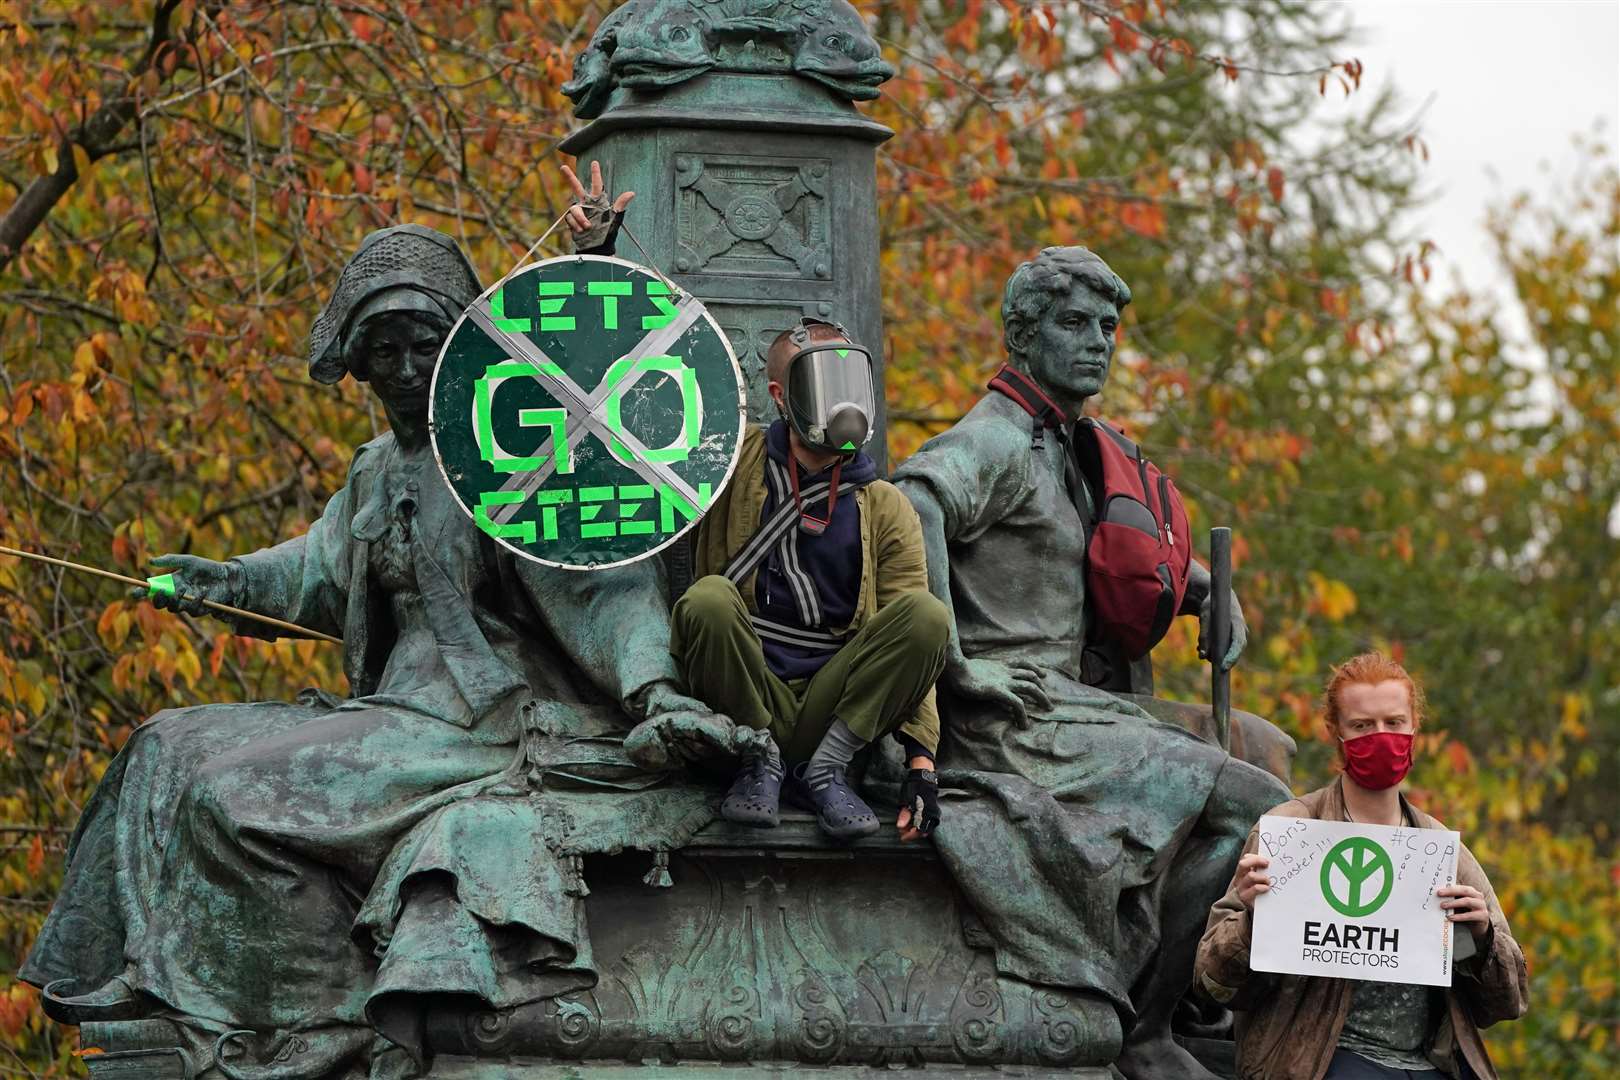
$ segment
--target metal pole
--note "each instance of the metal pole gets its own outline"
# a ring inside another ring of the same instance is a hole
[[[1231,530],[1226,527],[1214,527],[1210,534],[1211,580],[1211,594],[1210,660],[1212,668],[1212,688],[1211,699],[1217,737],[1222,749],[1230,751],[1230,672],[1222,668],[1222,661],[1231,645]]]

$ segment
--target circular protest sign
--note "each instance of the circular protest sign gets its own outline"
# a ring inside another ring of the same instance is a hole
[[[744,379],[727,337],[695,296],[677,292],[646,268],[612,257],[578,255],[547,260],[520,268],[489,289],[462,313],[443,346],[432,381],[430,423],[435,458],[458,501],[480,529],[517,554],[544,564],[574,569],[596,569],[630,562],[655,554],[693,526],[728,481],[739,453],[746,420]]]

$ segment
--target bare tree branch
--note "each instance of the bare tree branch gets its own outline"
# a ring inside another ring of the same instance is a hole
[[[123,88],[111,90],[104,95],[104,103],[78,129],[62,138],[55,171],[35,179],[0,219],[0,272],[5,269],[56,204],[80,176],[72,147],[82,147],[91,163],[120,148],[115,141],[136,114],[138,103],[137,84],[171,40],[170,17],[181,0],[163,0],[155,11],[147,46],[141,58],[132,68]]]

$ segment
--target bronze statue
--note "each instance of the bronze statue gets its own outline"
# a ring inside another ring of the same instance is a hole
[[[296,703],[223,704],[163,712],[138,729],[95,793],[73,841],[64,889],[21,972],[45,990],[46,1011],[66,1022],[157,1016],[173,1020],[231,1076],[251,1076],[255,1040],[277,1076],[323,1076],[367,1057],[381,1029],[405,1073],[423,1067],[422,1024],[411,994],[468,993],[504,1007],[595,983],[572,858],[534,826],[491,838],[481,819],[442,813],[473,796],[511,794],[579,788],[629,798],[660,779],[633,766],[621,745],[631,718],[651,721],[635,740],[644,759],[677,757],[682,740],[730,744],[730,724],[676,690],[663,588],[655,562],[586,575],[549,569],[503,552],[455,506],[434,463],[426,425],[429,381],[441,344],[457,316],[482,291],[472,267],[449,236],[408,224],[371,233],[350,261],[310,333],[310,375],[329,384],[350,375],[368,382],[386,410],[392,430],[357,450],[346,483],[305,535],[222,563],[178,554],[159,561],[174,571],[177,594],[160,602],[196,613],[206,597],[342,636],[350,698],[310,690]],[[701,791],[579,819],[633,822],[639,834],[629,840],[613,829],[605,844],[678,844],[713,816]],[[452,865],[433,866],[434,846],[457,828],[493,846]],[[520,886],[501,876],[520,863],[530,874]],[[525,846],[517,859],[499,850],[502,842]]]
[[[1279,785],[1151,716],[1170,709],[1086,685],[1079,511],[1059,498],[1061,474],[1024,475],[1030,432],[985,404],[902,473],[929,530],[932,590],[955,600],[942,762],[956,790],[932,845],[876,837],[835,847],[802,815],[765,834],[714,821],[721,789],[666,782],[672,765],[748,752],[750,734],[676,693],[660,569],[649,563],[591,575],[548,571],[507,557],[453,508],[423,454],[424,365],[479,282],[452,241],[411,225],[374,234],[356,254],[312,334],[311,373],[329,382],[357,372],[378,391],[395,431],[359,449],[347,483],[306,537],[224,563],[176,560],[180,607],[220,597],[342,636],[352,696],[164,711],[137,730],[84,811],[60,899],[22,970],[58,1016],[113,1052],[88,1060],[96,1079],[160,1076],[157,1052],[184,1044],[191,1072],[250,1078],[419,1073],[432,1051],[592,1062],[671,1060],[1061,1067],[1100,1080],[1129,1025],[1132,1075],[1197,1074],[1167,1046],[1168,1015],[1190,973],[1190,946],[1255,814],[1283,799]],[[766,346],[787,326],[847,310],[858,338],[880,342],[874,147],[891,133],[853,109],[892,71],[846,0],[631,0],[604,18],[566,89],[587,125],[562,148],[600,156],[616,186],[666,194],[628,209],[638,254],[702,297],[731,336],[764,408]],[[1021,281],[1008,332],[1014,359],[1072,406],[1100,389],[1109,349],[1096,341],[1084,394],[1061,391],[1069,343],[1117,318],[1124,290],[1093,273]],[[628,194],[609,203],[593,174],[594,241],[609,241]],[[1090,323],[1061,333],[1048,301],[1061,291]],[[1038,488],[1039,501],[1013,506],[1001,486],[1010,478]],[[892,802],[885,791],[881,759],[866,772],[866,797]],[[1004,558],[1022,572],[980,591]],[[882,469],[881,389],[872,454]],[[963,479],[941,493],[929,473]]]
[[[939,767],[946,808],[936,845],[994,943],[998,970],[1037,983],[1100,995],[1119,1011],[1127,1035],[1117,1068],[1133,1079],[1212,1075],[1170,1039],[1170,1014],[1190,981],[1192,955],[1210,905],[1220,895],[1251,824],[1288,791],[1276,778],[1085,679],[1087,518],[1063,442],[1032,440],[1030,414],[1008,397],[992,393],[898,468],[896,481],[918,510],[927,546],[931,589],[953,612],[953,628],[939,692],[943,729]],[[1099,258],[1082,248],[1056,247],[1020,266],[1008,280],[1003,303],[1004,336],[1011,363],[1073,420],[1107,380],[1120,313],[1130,290]],[[1234,604],[1233,649],[1218,661],[1231,666],[1246,636]],[[1198,614],[1209,591],[1206,573],[1188,611]]]
[[[572,79],[561,88],[575,102],[575,115],[588,120],[604,113],[616,88],[654,92],[695,79],[711,71],[796,75],[817,83],[844,100],[869,100],[878,97],[880,84],[894,75],[894,67],[883,59],[859,12],[845,0],[630,0],[603,17],[585,50],[576,57]]]

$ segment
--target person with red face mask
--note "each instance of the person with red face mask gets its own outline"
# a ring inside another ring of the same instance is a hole
[[[1474,950],[1459,950],[1451,988],[1256,972],[1249,967],[1254,897],[1269,890],[1268,858],[1258,851],[1258,831],[1252,831],[1227,892],[1212,908],[1195,964],[1195,985],[1236,1013],[1237,1075],[1241,1080],[1437,1080],[1441,1077],[1496,1079],[1478,1029],[1525,1014],[1528,998],[1526,964],[1482,868],[1464,845],[1457,862],[1457,884],[1436,889],[1450,922],[1469,931]],[[1324,691],[1323,706],[1326,734],[1337,742],[1343,775],[1327,786],[1269,811],[1269,815],[1424,829],[1447,828],[1404,798],[1400,787],[1413,763],[1413,741],[1424,714],[1422,689],[1401,665],[1378,653],[1368,653],[1335,668]]]

